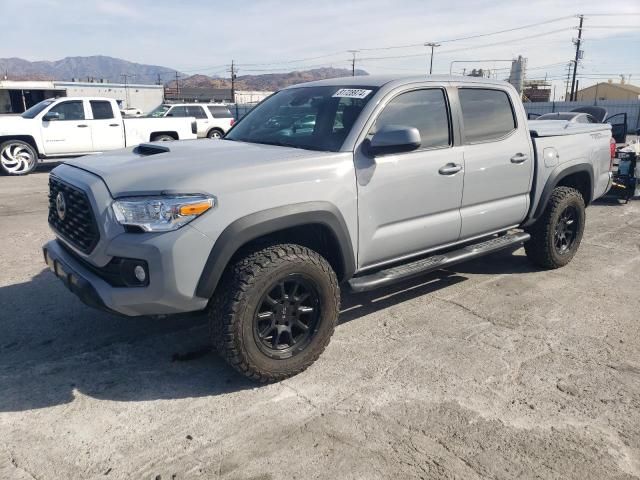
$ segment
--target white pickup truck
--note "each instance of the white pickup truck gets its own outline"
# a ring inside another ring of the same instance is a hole
[[[197,138],[195,118],[123,118],[115,100],[106,98],[82,98],[64,97],[55,99],[47,99],[35,105],[20,115],[12,115],[0,117],[0,171],[9,175],[23,175],[29,173],[35,169],[39,161],[72,157],[118,149],[150,141],[165,141]]]

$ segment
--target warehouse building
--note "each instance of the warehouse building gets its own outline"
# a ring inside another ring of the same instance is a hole
[[[611,80],[607,82],[601,82],[577,91],[577,101],[601,101],[610,100],[633,101],[640,100],[640,87],[625,83],[613,83]]]
[[[63,96],[74,97],[103,97],[115,99],[121,108],[134,107],[146,112],[151,111],[163,102],[164,89],[162,85],[153,85],[108,83],[101,81],[80,82],[76,81],[20,81],[0,80],[0,114],[19,114],[44,99]]]

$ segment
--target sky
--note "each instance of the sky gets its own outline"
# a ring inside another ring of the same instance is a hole
[[[289,71],[328,66],[350,68],[352,55],[348,50],[356,50],[356,67],[373,74],[382,73],[420,74],[426,71],[429,54],[424,42],[438,42],[434,57],[434,73],[462,73],[463,68],[493,69],[500,79],[507,76],[509,63],[504,61],[522,55],[528,62],[527,79],[554,79],[558,99],[564,95],[563,79],[569,62],[576,53],[571,39],[577,37],[578,14],[584,14],[584,57],[578,70],[580,86],[596,83],[599,79],[620,81],[619,74],[631,75],[631,83],[640,84],[640,0],[451,0],[445,1],[423,0],[336,0],[308,1],[264,0],[260,1],[234,0],[225,2],[214,0],[0,0],[0,57],[18,57],[30,60],[55,60],[68,56],[107,55],[141,63],[161,65],[189,74],[199,73],[225,76],[232,59],[238,64],[238,75]],[[528,26],[514,31],[457,41],[451,40]],[[450,64],[462,60],[471,62]]]

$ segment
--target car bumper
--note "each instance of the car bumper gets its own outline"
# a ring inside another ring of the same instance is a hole
[[[124,234],[112,241],[107,250],[111,256],[144,260],[148,266],[149,284],[145,286],[114,286],[108,277],[101,272],[101,268],[88,263],[61,243],[59,239],[53,240],[44,245],[43,250],[45,261],[52,272],[75,294],[86,304],[94,308],[127,316],[162,315],[204,310],[209,300],[195,296],[195,287],[212,244],[208,239],[194,229],[186,227],[178,231],[143,239],[140,234]]]

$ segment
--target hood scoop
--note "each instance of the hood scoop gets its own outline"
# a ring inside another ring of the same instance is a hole
[[[168,146],[153,144],[148,144],[144,143],[146,144],[141,144],[134,148],[133,152],[141,156],[149,156],[158,154],[163,153],[167,153],[171,151]]]

